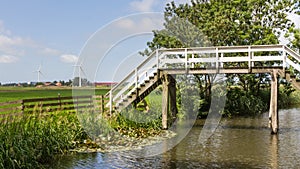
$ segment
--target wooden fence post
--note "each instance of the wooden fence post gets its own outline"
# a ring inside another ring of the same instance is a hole
[[[101,95],[101,113],[104,113],[104,95]]]
[[[21,100],[21,111],[23,115],[24,113],[24,108],[25,110],[24,101],[25,100]]]
[[[59,105],[59,109],[62,110],[62,106],[61,102],[60,93],[58,93],[58,97]]]

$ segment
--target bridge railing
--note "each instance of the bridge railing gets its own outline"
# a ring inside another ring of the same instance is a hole
[[[263,46],[239,46],[213,47],[196,48],[180,49],[174,49],[164,50],[163,56],[161,59],[160,69],[171,69],[175,68],[179,69],[181,68],[185,69],[196,68],[223,68],[228,63],[239,63],[243,62],[250,68],[255,66],[254,62],[279,61],[284,66],[283,60],[284,61],[286,57],[284,53],[285,49],[283,45],[265,45]]]
[[[284,45],[259,45],[255,46],[225,46],[209,47],[189,48],[167,49],[160,49],[155,51],[137,67],[132,70],[123,80],[113,87],[108,94],[111,101],[106,105],[110,107],[111,112],[113,104],[127,97],[132,92],[138,88],[140,84],[144,82],[151,75],[159,70],[174,69],[194,69],[192,68],[215,69],[217,73],[219,69],[225,68],[237,68],[236,66],[240,65],[247,66],[250,71],[252,67],[261,65],[261,62],[270,63],[270,66],[282,66],[284,70],[289,65],[300,71],[299,61],[300,63],[300,55]],[[289,57],[293,58],[292,61]]]
[[[148,57],[138,66],[131,72],[120,82],[113,86],[109,93],[105,96],[109,95],[110,101],[106,106],[110,106],[110,110],[112,110],[113,103],[115,103],[125,98],[132,92],[138,88],[141,83],[142,85],[142,83],[156,72],[157,72],[158,66],[160,60],[161,54],[160,50],[156,50],[154,53],[153,51],[149,57]]]

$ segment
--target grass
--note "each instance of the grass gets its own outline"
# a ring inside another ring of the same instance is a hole
[[[18,100],[30,98],[40,98],[53,97],[57,97],[59,93],[60,95],[61,96],[72,96],[72,88],[70,87],[60,87],[62,88],[54,87],[43,88],[27,87],[0,87],[0,102],[4,102]],[[98,95],[102,95],[107,93],[108,89],[104,89],[96,88],[95,90],[95,94]],[[87,91],[91,91],[91,89],[78,89],[79,92],[83,91],[82,92],[83,96]]]
[[[73,143],[77,140],[86,139],[86,135],[81,127],[75,114],[66,112],[56,112],[54,113],[50,113],[46,115],[37,113],[29,114],[19,117],[14,117],[14,119],[2,119],[0,127],[0,168],[44,168],[44,165],[52,162],[58,154],[66,154],[70,148],[77,146]]]

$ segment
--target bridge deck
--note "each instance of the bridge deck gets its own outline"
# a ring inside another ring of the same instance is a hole
[[[214,67],[210,68],[192,68],[186,69],[182,68],[174,69],[159,69],[159,71],[168,74],[173,74],[171,75],[180,74],[248,74],[255,73],[253,74],[260,73],[270,73],[274,70],[282,70],[284,69],[283,66],[276,66],[272,67],[251,67],[250,69],[247,67],[228,68],[220,68],[218,69]]]

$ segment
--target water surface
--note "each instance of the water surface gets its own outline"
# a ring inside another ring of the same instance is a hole
[[[267,126],[268,122],[268,114],[266,113],[258,117],[223,119],[211,138],[202,144],[197,141],[205,120],[197,120],[194,126],[186,137],[176,146],[172,149],[162,154],[144,158],[132,156],[130,152],[97,153],[87,154],[81,154],[63,157],[54,164],[53,168],[67,169],[104,168],[195,168],[298,168],[300,165],[300,108],[292,108],[294,109],[280,110],[280,129],[278,135],[271,135],[270,130]]]

